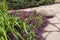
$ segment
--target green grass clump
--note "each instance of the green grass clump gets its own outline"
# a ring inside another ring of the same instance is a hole
[[[18,21],[17,20],[19,19],[13,16],[12,17],[8,16],[8,8],[5,0],[3,1],[1,1],[0,4],[0,40],[11,40],[7,34],[10,30],[11,34],[12,32],[14,36],[15,36],[16,40],[18,40],[18,36],[17,38],[18,35],[22,40],[25,40],[23,38],[19,33],[14,27],[14,25],[17,25],[18,27]]]
[[[19,37],[21,40],[31,40],[33,37],[35,33],[34,32],[28,29],[26,24],[26,21],[23,21],[24,22],[20,21],[20,19],[19,19],[20,17],[16,17],[12,15],[12,16],[10,16],[8,15],[8,7],[6,3],[6,1],[2,1],[0,2],[0,40],[19,40]],[[18,27],[22,29],[22,32],[24,32],[26,34],[26,36],[25,35],[26,39],[21,35],[21,33],[19,33],[19,31],[17,31],[17,29],[14,27],[16,25],[16,27]],[[8,34],[10,32],[11,35]],[[14,37],[17,39],[14,39]],[[11,38],[11,36],[13,37]],[[28,30],[29,30],[29,31]],[[12,34],[11,33],[12,33]],[[13,35],[13,36],[12,35]]]

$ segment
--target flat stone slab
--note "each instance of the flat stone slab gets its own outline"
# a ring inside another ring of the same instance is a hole
[[[46,40],[60,40],[60,32],[53,32],[49,34],[46,38]]]
[[[57,17],[53,17],[53,18],[48,19],[48,21],[54,24],[59,24],[60,22],[60,21]]]
[[[49,33],[50,32],[46,32],[42,34],[42,37],[45,38],[46,38],[46,37]]]
[[[60,31],[53,25],[49,24],[43,29],[46,31]]]
[[[60,31],[60,24],[54,24],[58,27],[55,28],[58,28]]]
[[[56,14],[56,16],[60,21],[60,12]]]

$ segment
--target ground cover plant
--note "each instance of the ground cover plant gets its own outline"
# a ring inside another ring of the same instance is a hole
[[[50,4],[54,3],[54,0],[6,0],[10,9],[18,9],[27,8],[36,7],[42,5]]]
[[[40,37],[38,35],[40,31],[37,31],[38,28],[44,27],[47,23],[46,22],[48,21],[44,20],[47,18],[44,18],[44,16],[36,13],[36,11],[30,12],[32,11],[19,11],[17,12],[15,11],[8,14],[8,8],[7,4],[5,0],[1,1],[0,2],[0,40],[39,40]],[[44,25],[43,26],[43,24],[44,24]]]

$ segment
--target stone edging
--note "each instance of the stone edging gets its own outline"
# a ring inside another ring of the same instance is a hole
[[[36,13],[40,13],[41,15],[48,16],[54,16],[58,11],[59,13],[60,8],[59,10],[60,6],[60,4],[56,3],[58,4],[54,4],[46,6],[41,6],[33,8],[24,9],[16,10],[12,10],[8,11],[8,13],[16,11],[34,11],[35,9]]]

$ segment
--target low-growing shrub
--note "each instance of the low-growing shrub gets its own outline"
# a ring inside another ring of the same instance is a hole
[[[25,8],[34,7],[42,5],[50,4],[54,3],[54,0],[6,0],[10,9],[16,9]]]

